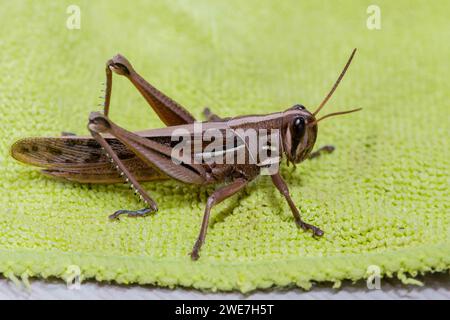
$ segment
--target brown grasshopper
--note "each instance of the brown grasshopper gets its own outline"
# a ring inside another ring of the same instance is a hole
[[[208,198],[199,235],[193,247],[191,258],[197,261],[200,249],[205,240],[211,208],[241,190],[252,180],[261,174],[262,170],[272,164],[278,164],[284,155],[289,163],[297,164],[306,159],[316,157],[323,152],[330,152],[335,149],[331,146],[325,146],[312,153],[318,130],[318,122],[328,117],[353,112],[361,109],[332,113],[316,119],[318,113],[330,98],[344,75],[352,60],[357,49],[354,49],[344,68],[331,90],[316,110],[311,113],[303,105],[297,104],[283,112],[277,112],[266,115],[254,115],[231,118],[222,118],[206,109],[204,111],[207,121],[201,123],[200,133],[204,134],[210,130],[217,131],[230,139],[219,148],[208,151],[206,141],[200,141],[200,151],[192,155],[184,151],[192,150],[191,146],[175,156],[174,151],[180,141],[174,141],[173,137],[176,130],[183,130],[196,142],[196,120],[186,109],[154,87],[140,76],[125,57],[117,55],[106,62],[106,85],[103,113],[93,112],[89,115],[88,128],[91,136],[77,136],[73,134],[64,134],[60,137],[25,138],[14,143],[11,149],[12,156],[19,161],[44,168],[41,172],[49,176],[82,183],[117,183],[125,180],[145,204],[145,208],[138,210],[120,210],[111,215],[110,219],[115,219],[124,214],[131,216],[144,216],[158,209],[156,202],[144,191],[139,182],[172,178],[185,183],[200,185],[227,183],[214,191]],[[129,79],[157,114],[168,127],[137,132],[130,132],[120,127],[108,118],[111,96],[113,72]],[[260,155],[250,151],[246,140],[237,132],[241,129],[268,130],[277,130],[281,134],[266,144],[266,151],[269,155],[269,162],[259,161]],[[299,211],[292,200],[287,186],[277,168],[271,172],[272,182],[285,198],[293,214],[297,226],[305,230],[311,230],[314,236],[323,236],[323,231],[301,219]],[[243,163],[211,161],[212,156],[217,159],[228,155],[239,149],[244,151]],[[270,157],[277,153],[282,157]],[[202,159],[195,162],[199,155]]]

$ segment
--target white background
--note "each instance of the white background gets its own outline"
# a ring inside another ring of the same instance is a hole
[[[22,287],[18,287],[13,283],[5,279],[0,279],[0,299],[148,299],[242,299],[268,299],[272,300],[281,299],[382,299],[441,299],[450,300],[450,281],[449,272],[417,278],[426,284],[422,287],[402,285],[398,280],[386,279],[381,279],[381,290],[368,290],[365,282],[361,281],[355,284],[346,281],[340,289],[332,289],[331,284],[315,286],[309,292],[298,289],[257,291],[247,295],[235,292],[231,293],[205,293],[197,290],[181,289],[165,289],[148,286],[123,286],[90,282],[82,283],[79,290],[69,290],[61,280],[47,281],[30,279],[31,285],[31,292]]]

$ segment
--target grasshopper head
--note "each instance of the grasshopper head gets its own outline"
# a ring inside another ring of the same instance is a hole
[[[318,119],[315,118],[317,112],[312,113],[309,111],[302,105],[297,104],[284,112],[282,130],[283,148],[289,162],[296,164],[301,162],[307,158],[313,149],[317,137],[318,129],[318,122],[322,120],[333,116],[351,113],[361,110],[361,108],[328,114]]]
[[[313,114],[308,111],[303,105],[298,104],[285,111],[283,119],[283,123],[282,134],[284,151],[287,157],[288,161],[294,163],[294,164],[299,163],[306,159],[312,150],[316,140],[318,130],[316,120]]]

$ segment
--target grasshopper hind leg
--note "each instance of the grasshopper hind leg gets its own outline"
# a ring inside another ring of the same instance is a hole
[[[106,83],[105,94],[103,98],[104,100],[104,115],[108,116],[110,107],[112,88],[112,75],[113,73],[124,76],[129,79],[160,118],[166,125],[171,126],[191,123],[195,123],[195,118],[182,106],[172,99],[167,96],[162,92],[155,88],[136,72],[129,61],[123,56],[119,54],[107,61],[105,70],[106,72]]]
[[[133,211],[134,210],[120,210],[109,216],[110,219],[115,219],[121,215],[125,214],[131,217],[144,216],[151,212],[154,212],[158,210],[157,204],[145,191],[133,175],[119,158],[112,148],[95,127],[87,126],[93,137],[101,146],[108,157],[110,159],[111,163],[125,180],[125,182],[130,184],[131,189],[133,189],[136,195],[138,195],[141,201],[143,201],[148,207],[141,209]]]

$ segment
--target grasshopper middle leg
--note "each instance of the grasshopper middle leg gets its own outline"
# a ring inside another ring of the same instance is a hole
[[[208,198],[203,218],[201,227],[200,232],[192,250],[191,255],[192,260],[197,260],[199,257],[199,252],[205,240],[206,235],[209,222],[210,212],[213,206],[219,203],[233,195],[239,191],[247,185],[248,181],[243,178],[238,178],[230,184],[218,189]]]

